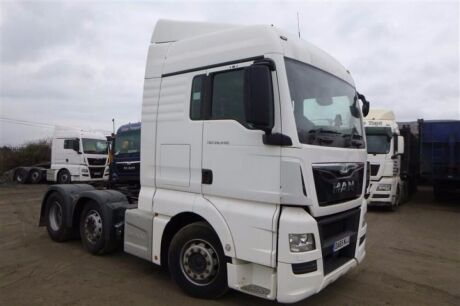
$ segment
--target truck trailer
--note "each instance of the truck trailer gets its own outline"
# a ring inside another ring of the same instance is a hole
[[[246,26],[161,20],[156,24],[147,56],[142,111],[141,152],[141,188],[138,201],[133,201],[117,190],[97,190],[86,184],[51,186],[43,197],[39,224],[46,226],[50,237],[56,241],[65,241],[76,236],[80,238],[85,249],[94,254],[107,253],[121,244],[126,252],[154,263],[168,267],[173,280],[189,295],[201,298],[218,298],[230,288],[260,297],[285,303],[295,302],[317,293],[364,260],[367,226],[365,219],[367,206],[364,197],[366,186],[367,157],[362,119],[370,107],[364,96],[357,93],[353,79],[347,69],[322,50],[274,27],[262,25]]]
[[[460,189],[460,120],[418,120],[420,149],[420,177],[432,183],[435,197],[441,199],[445,198],[450,194]]]
[[[372,109],[364,122],[366,135],[367,144],[368,160],[370,164],[370,194],[368,201],[368,206],[384,206],[389,207],[393,210],[396,210],[401,202],[407,198],[405,182],[400,176],[401,164],[401,155],[404,154],[404,139],[400,134],[399,128],[394,115],[393,111],[384,109]]]

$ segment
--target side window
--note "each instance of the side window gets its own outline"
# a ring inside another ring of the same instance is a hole
[[[64,149],[73,149],[73,140],[71,139],[65,139],[64,142]]]
[[[199,75],[201,76],[196,76],[193,78],[190,105],[190,118],[193,120],[203,120],[202,115],[202,111],[203,89],[203,81],[204,75]]]
[[[237,121],[244,125],[246,124],[244,104],[244,70],[240,69],[241,70],[236,70],[221,72],[214,74],[212,84],[211,119],[232,119]]]

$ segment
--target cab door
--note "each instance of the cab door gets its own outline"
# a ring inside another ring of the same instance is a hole
[[[251,201],[279,203],[279,197],[280,147],[263,144],[264,131],[253,129],[246,123],[244,100],[244,68],[254,63],[246,62],[208,70],[209,103],[208,118],[204,121],[203,134],[203,180],[202,191],[204,195],[209,195]],[[273,71],[273,78],[276,79],[276,75]]]

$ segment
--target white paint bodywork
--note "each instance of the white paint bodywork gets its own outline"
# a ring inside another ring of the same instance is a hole
[[[395,205],[397,190],[403,191],[403,186],[404,182],[401,180],[400,173],[401,156],[399,154],[395,159],[391,157],[399,152],[395,152],[395,142],[392,138],[389,152],[386,154],[368,154],[368,160],[371,165],[379,165],[379,170],[375,175],[371,175],[371,180],[369,190],[370,195],[368,199],[368,205],[373,206],[388,206]],[[399,128],[393,111],[385,109],[372,109],[364,121],[365,127],[373,126],[376,127],[390,127],[393,137],[397,137],[401,138]],[[391,184],[391,191],[378,191],[377,186],[386,184]],[[386,198],[378,197],[380,196],[387,196]],[[401,146],[405,146],[403,142]]]
[[[101,140],[106,141],[105,135],[101,133],[64,127],[56,127],[53,135],[51,153],[51,164],[50,169],[47,170],[47,180],[51,182],[56,182],[59,172],[64,169],[68,170],[71,176],[71,182],[86,182],[108,180],[109,172],[108,163],[107,165],[108,154],[88,154],[83,151],[82,139],[84,138]],[[106,165],[98,166],[104,173],[102,178],[91,178],[89,174],[89,168],[94,166],[89,165],[87,159],[90,158],[106,158]],[[72,149],[64,149],[64,141],[67,139],[78,139],[80,146],[80,154]]]
[[[312,164],[336,162],[366,162],[366,150],[325,147],[301,144],[298,140],[283,57],[289,57],[319,68],[353,85],[353,81],[347,70],[325,52],[297,38],[283,33],[271,26],[241,26],[180,22],[162,20],[157,23],[148,52],[142,109],[141,154],[141,189],[139,197],[138,210],[153,216],[152,253],[152,262],[160,264],[163,232],[171,218],[185,212],[197,214],[207,221],[219,236],[224,252],[232,261],[227,264],[229,287],[249,293],[282,302],[295,302],[317,292],[362,260],[365,254],[363,243],[356,253],[356,258],[325,277],[321,269],[307,276],[293,275],[290,264],[308,260],[321,260],[321,248],[307,254],[291,254],[286,248],[287,233],[300,231],[319,234],[315,217],[338,213],[357,207],[361,208],[361,222],[366,211],[365,201],[363,197],[336,205],[322,207],[318,205],[312,171]],[[291,147],[266,146],[262,141],[263,131],[247,129],[235,120],[216,120],[194,121],[189,118],[191,84],[194,76],[244,67],[253,64],[253,57],[271,58],[277,66],[272,75],[275,100],[275,121],[273,131],[287,135],[294,141]],[[214,176],[212,185],[203,185],[201,169],[212,169]],[[269,294],[260,294],[246,290],[248,284],[267,289]],[[303,173],[307,196],[303,195],[301,178],[291,173]],[[359,238],[366,234],[366,226],[360,226]],[[282,208],[285,204],[297,207]]]

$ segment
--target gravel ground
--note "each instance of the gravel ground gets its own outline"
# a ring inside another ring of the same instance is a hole
[[[154,265],[119,251],[107,256],[93,256],[83,251],[78,240],[60,244],[53,242],[47,236],[46,229],[37,227],[41,199],[46,189],[46,185],[2,185],[0,189],[0,305],[198,305],[275,305],[275,303],[232,291],[219,300],[209,301],[194,299],[184,295],[172,281],[167,272]],[[441,203],[435,201],[429,188],[421,187],[418,193],[395,213],[383,210],[371,210],[367,216],[368,227],[367,256],[362,265],[329,286],[320,293],[297,304],[300,305],[460,305],[460,197],[449,202]]]

